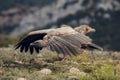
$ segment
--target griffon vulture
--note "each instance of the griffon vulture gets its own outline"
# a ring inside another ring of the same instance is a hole
[[[78,27],[74,28],[73,28],[70,26],[66,25],[62,25],[60,28],[55,29],[51,29],[39,30],[28,33],[28,35],[20,41],[17,43],[16,48],[16,49],[20,48],[20,52],[28,52],[26,51],[30,50],[31,55],[35,50],[38,54],[41,49],[45,48],[49,50],[57,52],[59,54],[68,55],[72,56],[70,55],[76,55],[82,52],[83,49],[88,47],[97,49],[102,50],[102,48],[97,45],[93,43],[92,44],[92,39],[85,35],[90,32],[94,32],[96,30],[92,28],[87,25],[82,25]]]

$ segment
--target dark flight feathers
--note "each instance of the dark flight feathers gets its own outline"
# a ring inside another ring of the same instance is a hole
[[[38,54],[40,49],[41,51],[42,47],[33,46],[35,47],[31,46],[30,47],[30,43],[32,43],[37,40],[42,39],[43,39],[43,37],[48,33],[41,33],[39,34],[34,34],[28,35],[17,43],[16,46],[16,48],[14,49],[16,49],[20,48],[20,52],[24,52],[22,51],[27,52],[29,49],[31,54],[32,54],[34,50],[35,48],[35,50]]]

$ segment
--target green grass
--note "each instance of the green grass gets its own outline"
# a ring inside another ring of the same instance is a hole
[[[14,48],[0,48],[0,80],[15,80],[20,77],[26,78],[28,80],[120,80],[120,59],[120,53],[118,52],[106,51],[102,52],[98,51],[87,51],[82,54],[78,56],[74,56],[69,58],[70,59],[59,60],[59,59],[56,53],[54,52],[47,51],[45,50],[41,52],[41,55],[39,54],[30,55],[29,53],[20,53],[19,51],[15,51]],[[47,68],[51,70],[52,70],[52,74],[44,75],[43,76],[40,72],[40,70],[44,68]],[[70,73],[70,69],[73,67],[79,69],[79,70],[81,73],[82,74],[77,74],[77,71],[76,74]]]
[[[6,35],[0,34],[0,47],[6,47],[11,46],[15,43],[16,43],[17,40],[18,42],[18,38],[17,37],[13,37]]]

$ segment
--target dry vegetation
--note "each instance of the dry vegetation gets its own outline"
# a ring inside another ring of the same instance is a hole
[[[47,51],[45,50],[40,53],[42,54],[36,54],[32,55],[24,53],[20,53],[19,51],[15,51],[14,48],[0,48],[0,80],[18,80],[18,78],[23,78],[20,80],[120,80],[120,58],[120,54],[119,52],[105,51],[102,52],[98,51],[87,51],[82,54],[79,56],[74,56],[68,59],[60,60],[54,52]],[[46,69],[46,71],[42,70],[45,69]],[[43,71],[45,72],[42,72]]]

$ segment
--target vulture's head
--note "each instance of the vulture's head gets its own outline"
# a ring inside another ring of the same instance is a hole
[[[39,46],[43,47],[46,46],[46,43],[42,40],[38,40],[34,42],[29,45],[31,46],[41,47]]]
[[[73,29],[77,30],[75,31],[85,34],[92,32],[95,32],[96,30],[95,29],[90,27],[91,26],[86,25],[82,25]]]

